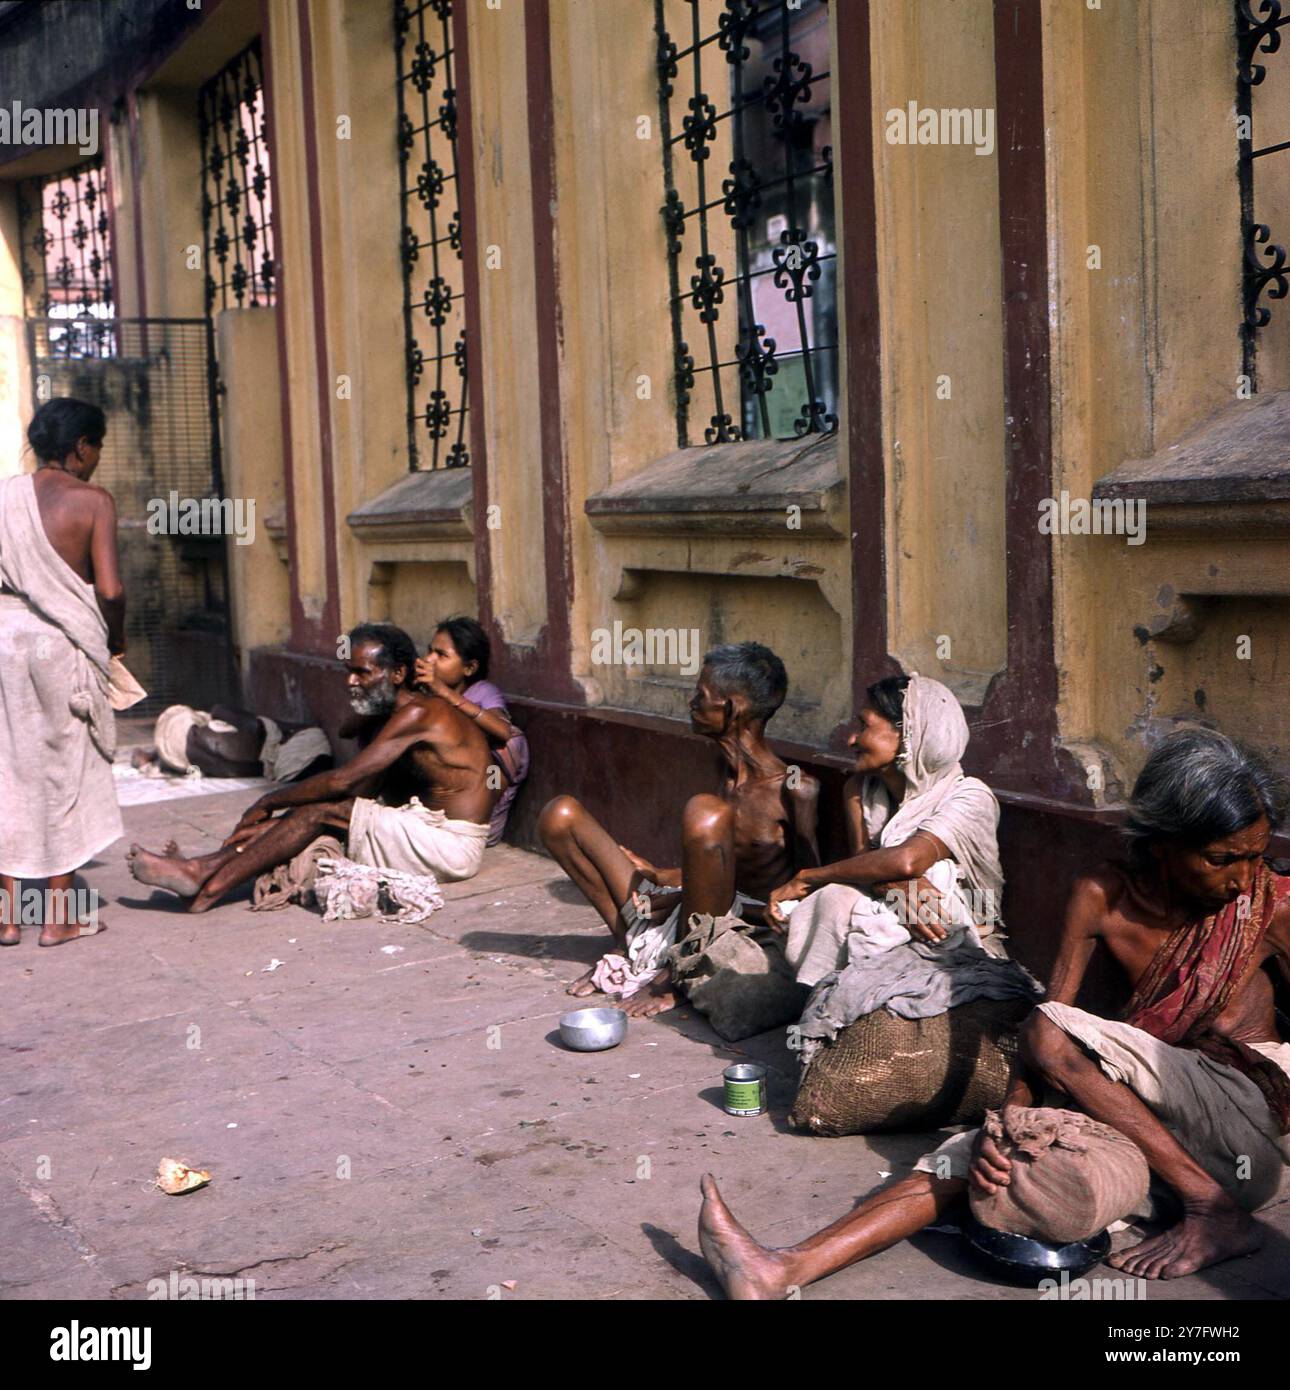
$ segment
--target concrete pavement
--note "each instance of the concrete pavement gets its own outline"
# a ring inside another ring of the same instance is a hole
[[[212,849],[256,793],[246,789],[128,807],[126,839],[89,867],[86,879],[104,895],[105,936],[41,951],[30,928],[19,947],[0,951],[0,1298],[147,1298],[149,1280],[187,1274],[254,1280],[255,1298],[700,1299],[719,1293],[697,1255],[698,1177],[714,1171],[734,1211],[768,1244],[788,1244],[825,1224],[937,1142],[928,1134],[823,1140],[785,1129],[796,1063],[778,1032],[729,1048],[688,1010],[631,1025],[626,1043],[607,1054],[571,1054],[553,1039],[567,984],[604,950],[604,929],[549,860],[506,847],[489,851],[478,879],[445,888],[446,908],[423,926],[326,922],[301,908],[254,915],[242,900],[193,918],[170,895],[135,884],[122,859],[131,838],[155,849],[173,836],[186,854]],[[955,1235],[929,1233],[804,1291],[805,1299],[1037,1299],[982,1277]],[[1285,1298],[1290,1292],[1290,1203],[1264,1214],[1268,1240],[1262,1253],[1149,1292],[1148,1298]],[[721,1070],[744,1055],[770,1063],[772,1114],[735,1120],[720,1109]],[[150,1183],[163,1154],[212,1171],[211,1185],[185,1197],[163,1197]]]

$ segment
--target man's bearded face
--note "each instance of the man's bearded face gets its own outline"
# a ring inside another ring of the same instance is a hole
[[[391,678],[390,672],[385,670],[367,684],[351,686],[349,693],[350,703],[355,712],[363,716],[390,714],[396,704],[396,689]]]

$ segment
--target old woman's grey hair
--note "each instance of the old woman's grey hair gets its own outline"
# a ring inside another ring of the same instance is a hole
[[[1279,826],[1285,813],[1286,791],[1284,782],[1257,753],[1218,731],[1197,728],[1180,730],[1164,739],[1150,754],[1133,788],[1124,829],[1132,856],[1140,860],[1151,844],[1169,840],[1195,849],[1241,831],[1265,816],[1274,830]]]
[[[725,694],[742,694],[748,699],[752,714],[764,721],[770,719],[783,703],[788,685],[786,670],[780,658],[764,645],[750,641],[714,647],[705,654],[704,661],[716,686]]]

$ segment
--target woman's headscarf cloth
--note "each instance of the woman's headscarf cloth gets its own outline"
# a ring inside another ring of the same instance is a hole
[[[903,769],[907,785],[901,803],[893,809],[884,784],[878,777],[867,777],[862,794],[863,813],[871,845],[887,847],[905,842],[921,829],[933,835],[944,844],[963,871],[969,888],[991,895],[997,913],[1004,883],[996,843],[1000,807],[992,791],[980,779],[966,776],[959,763],[970,739],[966,719],[954,694],[941,682],[913,673],[905,691],[901,718]],[[989,931],[996,922],[978,923],[978,931]]]

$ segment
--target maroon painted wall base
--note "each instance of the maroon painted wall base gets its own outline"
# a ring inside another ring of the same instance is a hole
[[[506,840],[523,848],[540,849],[536,826],[542,808],[555,794],[572,793],[623,843],[662,865],[680,862],[679,815],[688,796],[716,789],[720,775],[717,751],[682,722],[615,709],[583,708],[511,696],[510,706],[515,722],[526,730],[533,753],[532,771],[512,810]],[[1043,979],[1053,962],[1069,885],[1079,870],[1116,853],[1118,814],[1003,791],[1000,842],[1006,886],[1003,908],[1014,954]],[[321,722],[343,757],[348,749],[336,743],[336,730],[349,711],[340,664],[282,649],[259,649],[252,653],[248,685],[255,710],[277,717]],[[822,780],[820,850],[830,859],[846,853],[840,793],[847,769],[846,759],[794,744],[775,742],[777,752]],[[1094,976],[1093,994],[1105,998],[1110,977]]]

